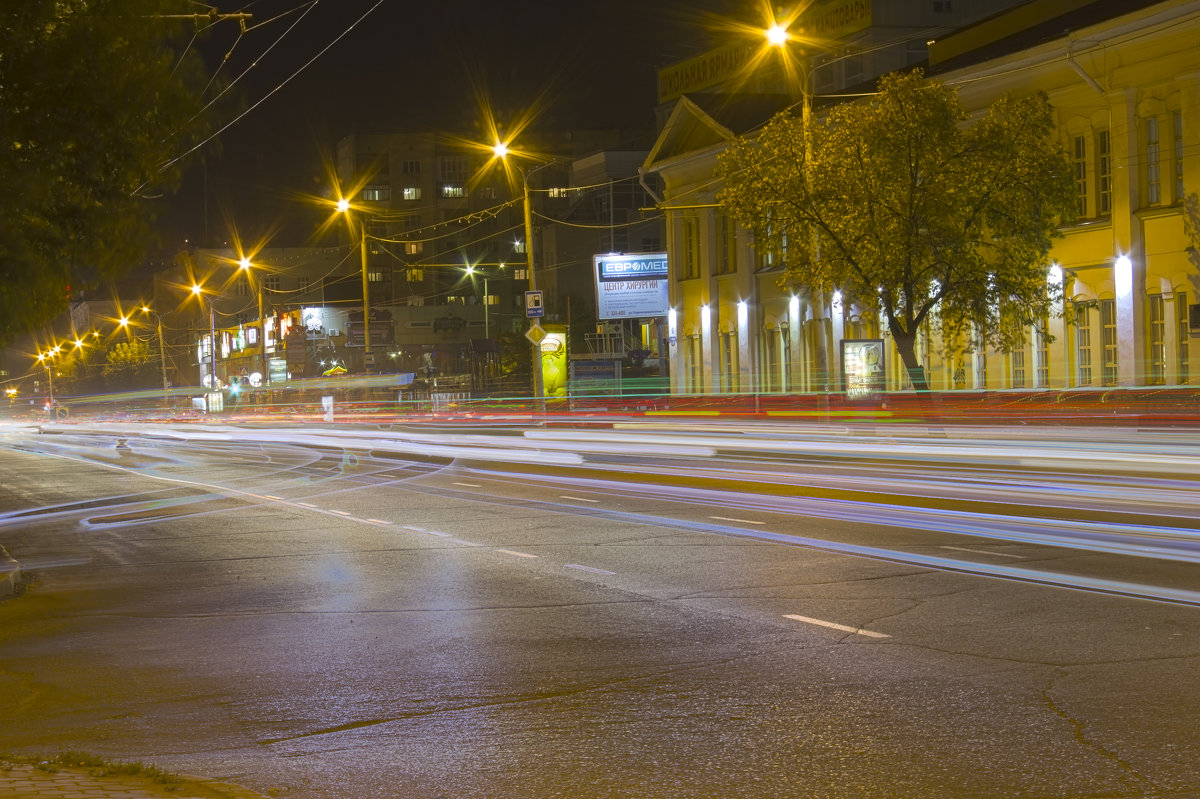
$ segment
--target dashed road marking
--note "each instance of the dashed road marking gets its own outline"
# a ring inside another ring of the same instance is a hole
[[[579,497],[568,495],[560,495],[560,498],[576,501],[590,503],[599,503],[600,500]]]
[[[840,624],[828,621],[792,614],[784,614],[784,618],[786,618],[810,624],[873,638],[891,638],[889,635],[872,631]]]
[[[391,523],[387,521],[373,518],[369,518],[365,520],[370,523],[384,525],[390,525]]]
[[[1004,557],[1016,559],[1024,559],[1024,556],[1014,554],[988,551],[952,546],[940,546],[939,548],[950,550],[987,555],[993,555],[999,557]]]
[[[476,484],[461,482],[453,482],[452,485],[460,486],[465,487],[482,487],[481,484]]]
[[[297,502],[294,504],[308,508],[316,508],[317,506],[313,504],[305,502]]]
[[[537,555],[531,554],[505,549],[498,548],[493,551],[522,558],[534,559],[540,557]]]
[[[353,515],[348,512],[334,509],[330,509],[329,512],[339,515],[345,516],[349,516]]]
[[[733,522],[756,525],[762,525],[767,522],[737,518],[720,516],[709,516],[708,518],[716,520]]]
[[[601,575],[614,575],[614,572],[604,570],[592,567],[576,564],[565,564],[566,568],[578,570]]]

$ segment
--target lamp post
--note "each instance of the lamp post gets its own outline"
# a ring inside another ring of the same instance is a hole
[[[215,324],[215,307],[210,299],[208,303],[210,328],[209,350],[210,370],[210,383],[208,397],[208,409],[210,413],[214,411],[213,404],[213,397],[218,395],[219,389],[216,360],[217,346]],[[194,284],[191,289],[193,295],[199,299],[203,308],[204,298],[203,294],[204,289],[198,284]]]
[[[366,239],[366,220],[359,217],[358,222],[360,241],[361,272],[363,303],[363,325],[364,347],[363,354],[364,370],[371,371],[374,367],[374,357],[371,349],[370,328],[368,254]],[[351,203],[346,198],[338,199],[337,210],[346,214],[352,232],[354,219]]]
[[[161,317],[144,304],[141,309],[144,312],[153,316],[156,321],[156,330],[158,342],[159,355],[162,384],[164,409],[169,408],[169,394],[165,356],[165,345],[163,337],[162,321]]]
[[[527,276],[530,291],[537,291],[536,274],[534,265],[533,242],[532,207],[529,179],[532,174],[554,163],[552,160],[530,170],[518,167],[522,180],[523,220],[524,227]],[[541,343],[537,341],[532,343],[532,359],[531,363],[533,396],[539,413],[544,413],[545,403],[541,357]],[[495,157],[505,161],[510,153],[507,143],[497,141],[492,148]],[[535,318],[530,317],[530,330],[538,324]]]
[[[53,388],[53,378],[50,363],[50,359],[54,353],[51,350],[44,352],[38,353],[37,360],[45,367],[48,381],[47,407],[51,407],[54,403]]]
[[[256,286],[250,271],[253,265],[249,257],[244,256],[239,259],[239,270],[244,272],[249,283],[256,291],[259,329],[260,371],[261,376],[260,381],[263,386],[269,383],[269,371],[267,367],[266,336],[266,321],[264,316],[263,295],[261,282]]]

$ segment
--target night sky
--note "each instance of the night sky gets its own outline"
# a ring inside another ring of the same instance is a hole
[[[254,15],[240,40],[236,21],[223,21],[205,35],[202,50],[214,69],[229,54],[220,74],[228,81],[255,64],[235,85],[246,107],[261,103],[192,158],[183,192],[173,203],[165,233],[169,250],[187,239],[194,244],[222,245],[232,225],[246,238],[261,238],[275,224],[274,245],[299,246],[308,222],[279,215],[298,192],[319,193],[327,182],[321,162],[345,134],[421,130],[483,131],[479,96],[484,96],[500,125],[538,107],[535,126],[553,130],[608,127],[653,129],[657,69],[701,51],[720,41],[720,20],[754,21],[763,14],[757,0],[605,0],[589,3],[572,0],[445,0],[423,3],[406,0],[256,0],[241,7],[217,6],[220,12],[245,11]],[[230,119],[229,112],[214,111],[221,126]]]

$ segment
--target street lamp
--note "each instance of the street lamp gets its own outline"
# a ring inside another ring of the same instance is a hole
[[[364,348],[363,352],[364,370],[373,370],[374,364],[374,357],[371,349],[370,326],[368,254],[366,239],[366,219],[359,218],[360,251],[363,304],[363,324]],[[337,211],[345,214],[352,233],[354,219],[353,208],[349,200],[342,198],[337,201]]]
[[[239,259],[239,270],[245,273],[247,280],[256,291],[257,299],[259,330],[261,384],[266,385],[269,381],[269,372],[267,364],[266,339],[266,321],[264,316],[263,297],[261,281],[256,287],[250,271],[253,265],[249,257],[243,256]]]
[[[50,362],[53,352],[48,350],[48,351],[38,353],[37,360],[45,367],[48,380],[47,408],[52,407],[54,403],[53,388],[53,377]]]
[[[530,292],[537,290],[533,251],[532,210],[529,177],[536,172],[555,163],[551,160],[527,172],[523,167],[517,167],[522,179],[523,218],[525,235],[525,248],[527,275]],[[543,378],[541,366],[541,342],[532,340],[532,360],[531,364],[533,393],[538,410],[544,412],[544,397]],[[512,154],[506,142],[498,141],[491,147],[494,156],[507,164],[507,157]],[[530,330],[539,325],[536,318],[530,316]]]
[[[210,373],[210,384],[208,398],[208,412],[216,411],[214,398],[219,395],[219,384],[217,374],[217,347],[215,323],[215,307],[210,299],[208,303],[209,309],[210,332],[209,347]],[[193,284],[190,292],[204,305],[204,288],[198,284]]]
[[[163,336],[162,322],[161,317],[144,304],[141,308],[142,311],[154,317],[156,321],[160,364],[162,383],[164,408],[168,408],[169,404],[167,371],[165,357],[165,346]]]

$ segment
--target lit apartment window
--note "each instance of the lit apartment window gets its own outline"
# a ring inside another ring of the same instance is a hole
[[[1178,357],[1179,361],[1178,380],[1179,384],[1187,384],[1190,380],[1189,357],[1189,316],[1186,292],[1177,292],[1175,298],[1178,334]]]
[[[1151,204],[1160,203],[1161,197],[1159,151],[1159,129],[1157,117],[1151,117],[1145,121],[1146,143],[1145,153],[1147,186],[1147,201]]]
[[[456,184],[443,184],[441,192],[441,196],[444,198],[462,198],[466,197],[466,190],[465,186]]]
[[[528,268],[515,268],[512,273],[513,280],[528,281]]]
[[[1150,337],[1150,367],[1149,384],[1154,385],[1162,385],[1165,381],[1166,361],[1165,338],[1165,329],[1166,325],[1164,296],[1160,294],[1149,295]]]
[[[547,195],[552,198],[568,198],[570,189],[563,187],[552,187],[547,190]]]
[[[421,162],[418,160],[404,160],[402,164],[402,170],[403,174],[413,176],[420,175],[421,171]]]
[[[1098,213],[1102,215],[1110,214],[1112,210],[1112,157],[1110,135],[1108,130],[1102,130],[1097,133],[1096,147],[1097,151],[1096,161],[1097,165]]]
[[[368,281],[374,283],[381,283],[385,281],[386,277],[384,272],[380,271],[368,271]]]
[[[524,240],[515,240],[513,249],[514,253],[523,254],[526,252],[526,249]]]
[[[424,278],[423,269],[417,268],[411,268],[407,270],[407,282],[423,282]]]
[[[367,186],[362,191],[362,200],[370,202],[387,202],[391,200],[391,186]]]
[[[1087,174],[1086,141],[1084,136],[1075,136],[1073,142],[1073,154],[1074,176],[1077,195],[1077,209],[1079,218],[1086,218],[1088,213],[1087,204]]]
[[[411,307],[417,307],[424,306],[424,295],[413,295],[408,297],[407,304]]]
[[[1175,191],[1174,198],[1176,202],[1182,202],[1184,198],[1183,159],[1184,152],[1183,139],[1183,120],[1181,111],[1175,110],[1173,114],[1174,157]]]
[[[1111,299],[1100,300],[1100,316],[1102,339],[1101,339],[1103,363],[1102,381],[1105,386],[1117,385],[1117,361],[1118,357],[1117,340],[1117,326],[1115,300]]]
[[[403,190],[403,199],[407,201],[421,200],[421,189],[418,187],[405,187]]]
[[[1092,354],[1090,309],[1083,305],[1076,305],[1075,314],[1077,363],[1078,367],[1078,385],[1087,386],[1092,384]]]
[[[404,245],[405,251],[407,255],[415,255],[420,254],[423,250],[423,242],[409,242]]]

